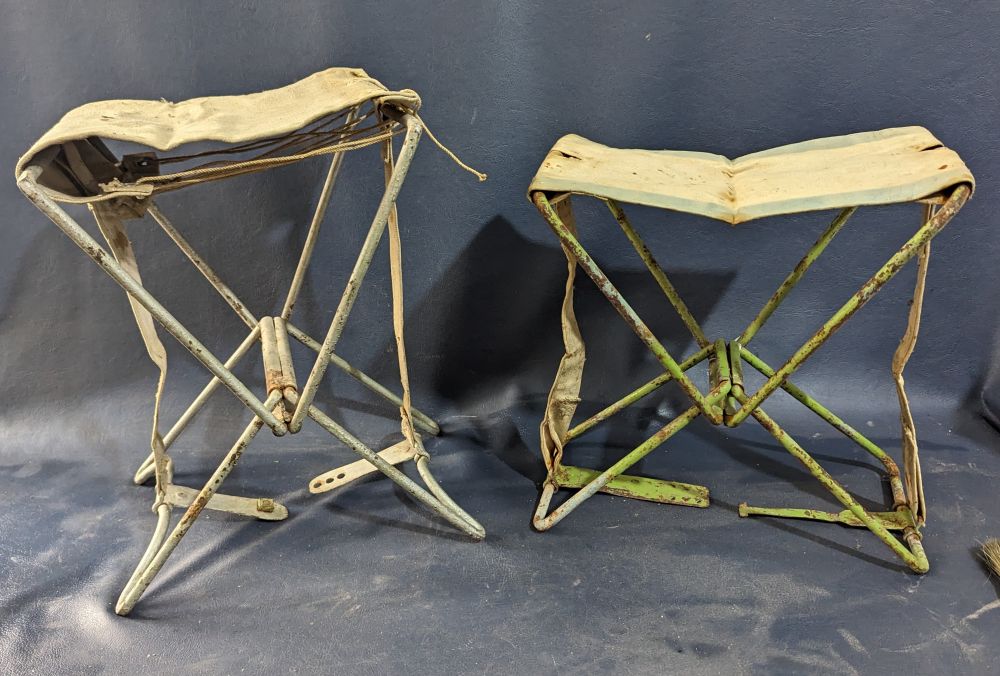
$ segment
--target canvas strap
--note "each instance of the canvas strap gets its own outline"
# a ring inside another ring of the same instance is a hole
[[[415,455],[426,455],[421,439],[414,429],[411,412],[411,395],[404,339],[404,308],[402,268],[401,240],[396,207],[394,203],[388,215],[387,226],[389,237],[390,268],[392,299],[393,328],[402,390],[402,403],[400,410],[402,434]],[[382,155],[386,188],[388,189],[394,167],[392,142],[390,138],[382,144]]]
[[[900,411],[903,462],[903,477],[909,507],[918,525],[924,525],[927,516],[915,426],[906,392],[903,371],[915,348],[918,336],[926,278],[930,255],[930,245],[928,241],[918,252],[917,278],[910,306],[906,330],[894,354],[892,362],[892,372],[896,387]],[[926,204],[924,212],[924,223],[934,215],[934,207]]]
[[[560,466],[566,434],[580,400],[580,390],[586,354],[585,345],[576,319],[574,307],[574,284],[576,275],[577,263],[571,252],[564,246],[563,250],[567,260],[567,278],[561,312],[561,326],[564,345],[564,355],[560,361],[554,381],[549,393],[543,418],[540,426],[541,450],[545,464],[551,474]],[[555,204],[556,214],[569,231],[575,235],[576,229],[571,203],[571,197],[567,196]]]
[[[166,486],[161,485],[161,478],[167,478],[167,458],[159,426],[160,407],[167,371],[167,353],[158,336],[153,319],[149,311],[133,298],[127,296],[142,338],[150,358],[160,371],[155,397],[151,441],[151,448],[158,471],[156,472],[158,503],[164,498]],[[117,262],[126,270],[131,277],[141,284],[141,279],[132,244],[127,235],[124,224],[125,219],[134,218],[143,211],[139,204],[131,200],[127,204],[120,200],[113,202],[97,202],[89,205],[99,228]]]

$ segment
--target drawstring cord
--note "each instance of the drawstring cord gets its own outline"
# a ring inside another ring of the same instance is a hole
[[[478,171],[466,164],[452,151],[441,142],[436,137],[423,119],[415,113],[414,116],[421,124],[427,135],[436,146],[444,153],[456,164],[461,168],[477,177],[480,182],[487,180],[487,174]]]

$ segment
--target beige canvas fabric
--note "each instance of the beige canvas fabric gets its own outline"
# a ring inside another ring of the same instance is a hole
[[[149,311],[129,295],[128,299],[142,339],[151,360],[160,371],[155,394],[151,436],[151,447],[153,460],[157,465],[166,462],[166,458],[163,439],[159,429],[161,406],[168,368],[167,351],[158,336],[155,323]],[[115,258],[137,282],[142,283],[133,247],[126,231],[123,217],[135,217],[134,213],[124,213],[111,202],[101,202],[89,205],[100,230]],[[157,473],[157,493],[160,500],[164,499],[166,487],[159,484],[159,473]]]
[[[766,216],[854,206],[907,202],[921,199],[962,183],[974,184],[973,176],[957,154],[940,143],[927,129],[913,126],[818,139],[762,151],[733,160],[716,154],[667,150],[615,149],[572,134],[562,137],[549,152],[530,185],[529,192],[576,193],[701,215],[735,224]]]
[[[412,90],[391,91],[358,68],[331,68],[279,89],[243,95],[202,97],[177,103],[143,100],[110,100],[86,104],[69,112],[19,159],[15,171],[17,177],[31,163],[44,168],[38,184],[54,199],[66,202],[94,202],[122,196],[146,197],[165,185],[163,180],[145,179],[123,184],[114,174],[114,156],[109,156],[99,139],[122,141],[165,152],[193,143],[210,142],[237,144],[283,137],[327,116],[370,102],[378,107],[391,106],[401,111],[416,113],[420,107],[420,97]],[[64,177],[67,165],[84,181],[90,173],[101,189],[88,195]],[[296,161],[332,149],[321,147],[308,152],[269,158],[260,168]],[[210,172],[195,178],[215,178]],[[373,143],[384,139],[380,137],[368,141]]]
[[[917,276],[906,328],[903,336],[893,356],[891,368],[899,401],[903,458],[903,478],[911,511],[920,525],[926,521],[926,507],[915,425],[906,392],[903,372],[908,361],[915,349],[919,330],[926,279],[931,249],[929,242],[918,254],[918,263]],[[925,212],[925,220],[931,217],[932,209],[929,205]]]
[[[565,251],[568,262],[567,279],[564,298],[561,309],[561,321],[565,352],[560,362],[547,402],[540,428],[541,450],[545,464],[550,471],[554,471],[560,464],[566,435],[578,404],[583,370],[586,357],[585,345],[576,319],[574,305],[574,286],[577,266],[570,253]],[[558,203],[555,208],[560,219],[573,234],[577,233],[570,200],[566,199]]]
[[[580,194],[696,214],[735,224],[766,216],[854,206],[917,201],[944,193],[961,184],[974,185],[974,178],[959,156],[921,127],[906,127],[812,140],[751,154],[735,160],[707,153],[662,150],[613,149],[572,134],[562,137],[549,152],[530,185],[529,192],[542,191],[552,194]],[[565,438],[579,402],[586,347],[574,314],[573,297],[576,262],[567,250],[568,274],[561,315],[565,351],[549,394],[540,431],[542,457],[551,471],[560,464]],[[904,386],[903,371],[916,345],[929,254],[929,246],[919,253],[917,278],[907,328],[893,358],[892,371],[898,394],[903,444],[903,475],[909,507],[920,525],[926,521],[926,509],[915,428]],[[575,233],[569,197],[556,202],[559,218]],[[932,212],[929,205],[925,211],[925,222]]]

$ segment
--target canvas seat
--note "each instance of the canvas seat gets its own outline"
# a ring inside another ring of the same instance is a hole
[[[405,353],[401,241],[395,203],[418,142],[424,131],[437,143],[418,116],[421,100],[413,90],[392,91],[357,68],[330,68],[280,89],[239,96],[215,96],[179,102],[119,100],[91,103],[72,110],[30,148],[15,166],[18,185],[25,195],[126,291],[148,354],[160,372],[153,418],[151,452],[133,477],[137,484],[155,477],[154,505],[157,521],[151,541],[118,601],[115,612],[127,615],[203,509],[215,509],[271,521],[287,518],[287,509],[271,498],[223,495],[217,491],[257,432],[266,424],[276,436],[298,432],[308,417],[362,458],[308,481],[309,492],[324,493],[375,471],[382,472],[414,498],[473,539],[484,538],[485,529],[450,498],[432,476],[421,435],[440,433],[436,422],[412,406]],[[330,156],[329,168],[280,314],[258,317],[225,283],[158,206],[154,198],[164,192],[265,170],[321,156]],[[345,152],[379,145],[379,163],[384,169],[385,189],[358,257],[324,338],[319,341],[292,323],[292,317]],[[144,287],[126,223],[149,214],[245,324],[249,332],[225,362],[214,355]],[[392,391],[346,361],[335,350],[376,249],[387,228],[392,294],[392,314],[401,392]],[[253,413],[253,418],[202,489],[175,485],[169,449],[221,383]],[[317,389],[331,363],[399,410],[401,441],[376,452],[313,404]],[[157,324],[173,336],[213,375],[209,383],[166,433],[160,430],[160,404],[168,369],[167,352],[160,340]],[[260,345],[263,370],[263,396],[259,396],[231,370],[256,345]],[[109,249],[105,249],[58,204],[87,204]],[[317,353],[301,386],[289,341],[294,339]],[[423,487],[395,466],[413,460]],[[171,509],[185,510],[169,534]],[[404,136],[398,155],[393,154],[393,138]]]
[[[15,170],[17,175],[30,165],[42,168],[37,183],[53,198],[63,202],[95,202],[121,197],[144,197],[196,183],[289,164],[308,158],[371,144],[401,130],[396,120],[380,120],[374,123],[369,119],[385,113],[395,116],[419,111],[421,98],[411,90],[391,91],[358,68],[329,68],[282,88],[247,95],[202,97],[176,103],[142,100],[98,101],[71,110],[21,157]],[[135,162],[123,162],[108,151],[106,140],[138,145]],[[214,146],[208,149],[150,157],[142,151],[173,151],[193,144]],[[372,105],[366,114],[347,121],[347,112],[367,103]],[[148,160],[144,166],[137,166],[142,158]]]
[[[552,527],[599,491],[668,504],[707,507],[710,495],[707,487],[623,474],[699,416],[716,425],[736,427],[751,415],[845,507],[840,513],[816,509],[739,505],[740,516],[762,515],[818,520],[868,528],[916,572],[927,572],[929,565],[920,537],[926,510],[915,428],[904,386],[903,370],[916,345],[931,240],[956,215],[973,191],[974,179],[960,157],[922,127],[906,127],[805,141],[732,159],[707,153],[661,150],[614,149],[571,134],[560,139],[548,153],[529,187],[529,196],[559,240],[569,265],[561,316],[564,349],[540,425],[540,446],[548,474],[532,523],[541,531]],[[620,203],[636,204],[699,215],[734,224],[766,216],[834,209],[840,212],[741,333],[713,339],[706,335],[648,246],[633,227]],[[890,366],[899,399],[902,439],[902,471],[888,453],[789,380],[799,367],[914,256],[919,262],[907,326]],[[923,202],[923,223],[916,233],[779,368],[771,368],[747,346],[860,205]],[[575,421],[587,351],[573,307],[576,270],[582,268],[661,365],[665,372],[583,421]],[[694,354],[676,360],[629,304],[581,241],[572,211],[572,195],[590,196],[603,201],[697,344]],[[867,510],[763,410],[762,405],[780,387],[883,464],[894,500],[886,512]],[[615,464],[602,470],[567,464],[568,444],[669,382],[676,382],[692,404]],[[758,370],[766,381],[755,393],[745,390],[743,366]],[[704,393],[686,372],[707,362],[709,389]],[[559,488],[577,491],[550,513],[549,506]]]
[[[917,201],[963,182],[972,183],[972,176],[956,152],[945,147],[926,129],[914,126],[825,138],[782,146],[731,160],[723,156],[698,152],[611,148],[573,134],[562,137],[550,150],[531,183],[531,191],[580,194],[705,216],[735,224],[766,216],[845,207]]]

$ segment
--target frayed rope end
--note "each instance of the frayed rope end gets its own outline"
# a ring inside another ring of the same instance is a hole
[[[418,116],[416,116],[420,122],[429,137],[436,146],[450,158],[453,162],[466,171],[476,176],[480,182],[487,180],[488,176],[484,173],[476,170],[466,164],[453,152],[437,139],[424,120]]]

